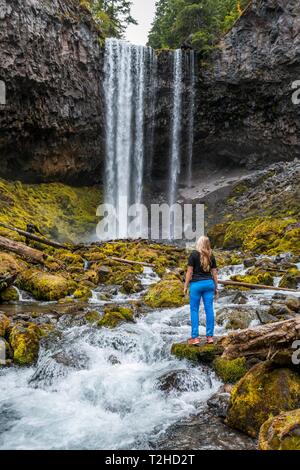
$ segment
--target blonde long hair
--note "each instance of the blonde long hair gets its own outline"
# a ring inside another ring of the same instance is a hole
[[[205,272],[209,272],[211,268],[211,261],[212,251],[210,242],[209,238],[205,236],[201,236],[198,240],[196,246],[197,251],[200,253],[200,259],[202,267]]]

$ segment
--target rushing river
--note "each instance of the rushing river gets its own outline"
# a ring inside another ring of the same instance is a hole
[[[190,333],[189,306],[151,312],[137,319],[135,323],[127,323],[111,330],[74,322],[74,317],[67,315],[61,316],[56,327],[57,332],[43,341],[37,364],[29,368],[10,367],[0,369],[0,449],[171,449],[238,449],[253,448],[254,444],[252,440],[226,427],[219,418],[213,416],[206,405],[207,401],[222,385],[210,368],[179,360],[170,354],[171,344],[187,340]],[[3,306],[4,311],[15,315],[40,309],[45,314],[53,308],[53,304],[30,304],[30,300],[24,297],[23,301],[14,305]],[[268,291],[254,291],[246,293],[249,307],[256,308],[263,299],[271,299],[272,293]],[[232,305],[232,293],[223,293],[217,305],[217,311]],[[145,288],[158,279],[153,273],[146,269],[142,280]],[[221,277],[233,272],[243,272],[243,265],[221,269]],[[104,302],[97,304],[97,297],[95,293],[91,307],[102,311]],[[125,302],[131,299],[117,294],[112,301]],[[217,326],[216,335],[225,334],[224,327]],[[200,334],[205,335],[203,316]]]

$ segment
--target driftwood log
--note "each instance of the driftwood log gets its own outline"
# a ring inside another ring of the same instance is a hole
[[[247,359],[252,357],[264,360],[268,360],[288,362],[292,363],[291,356],[293,352],[292,346],[295,341],[300,340],[300,314],[293,319],[269,324],[229,333],[228,336],[224,337],[219,340],[220,344],[224,349],[223,356],[229,359],[234,359],[240,357],[244,357]]]
[[[1,223],[0,222],[0,226],[9,230],[16,232],[21,235],[27,238],[42,244],[50,246],[56,248],[61,249],[65,249],[70,251],[71,248],[67,246],[54,241],[43,238],[29,232]]]
[[[40,263],[38,264],[43,264],[47,257],[46,254],[38,250],[29,247],[19,242],[14,241],[10,239],[0,236],[0,249],[1,249],[15,253],[35,264]]]
[[[121,258],[115,257],[109,257],[110,260],[115,261],[121,263],[133,265],[138,265],[148,267],[154,267],[154,264],[150,264],[150,263],[134,261]]]
[[[229,281],[231,280],[221,281],[220,279],[219,283],[222,285],[227,286],[234,286],[245,287],[251,289],[259,289],[268,290],[281,291],[294,292],[298,292],[297,290],[293,289],[277,287],[265,285],[246,283],[247,282]]]

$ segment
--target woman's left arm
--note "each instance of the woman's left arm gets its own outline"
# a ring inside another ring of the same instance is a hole
[[[184,291],[184,295],[186,295],[188,290],[189,285],[193,275],[193,268],[192,266],[188,266],[188,267],[185,280]]]

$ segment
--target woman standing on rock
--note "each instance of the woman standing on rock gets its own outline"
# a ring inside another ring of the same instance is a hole
[[[207,344],[213,344],[214,342],[214,298],[218,298],[218,282],[217,265],[216,260],[212,252],[210,241],[208,237],[203,236],[199,238],[196,247],[197,250],[192,252],[188,261],[188,267],[184,289],[185,296],[190,286],[190,306],[192,330],[192,336],[188,341],[189,344],[199,344],[199,313],[201,298],[203,299],[204,307],[206,315],[206,326]]]

